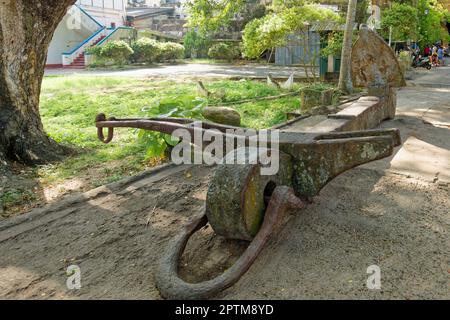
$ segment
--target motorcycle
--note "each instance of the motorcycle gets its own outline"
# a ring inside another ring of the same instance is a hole
[[[413,69],[414,68],[426,68],[427,70],[431,70],[432,66],[429,58],[425,57],[420,56],[422,55],[416,55],[418,56],[414,56],[412,64]]]

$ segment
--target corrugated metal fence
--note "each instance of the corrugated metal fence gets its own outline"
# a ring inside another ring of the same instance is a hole
[[[275,64],[285,66],[296,65],[311,65],[314,60],[314,64],[318,67],[320,63],[320,57],[321,41],[319,33],[315,32],[310,32],[307,34],[301,34],[289,36],[288,42],[286,46],[282,47],[276,48],[275,57]],[[308,36],[308,45],[305,46],[304,43],[303,36]]]

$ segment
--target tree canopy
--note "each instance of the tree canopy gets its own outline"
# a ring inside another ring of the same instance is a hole
[[[418,31],[419,29],[418,41],[423,44],[429,44],[437,42],[443,40],[448,40],[449,35],[447,30],[443,26],[450,20],[450,16],[449,11],[442,6],[437,0],[416,0],[419,20]]]
[[[392,28],[392,38],[396,41],[406,41],[411,40],[419,42],[422,45],[430,44],[444,40],[449,40],[448,30],[446,30],[445,25],[450,19],[450,15],[447,9],[443,7],[441,3],[436,0],[407,0],[392,3],[392,7],[385,9],[382,13],[382,29],[384,37],[388,37],[389,32],[389,28]]]
[[[291,6],[292,3],[297,3],[301,1],[289,1],[289,6],[284,3],[273,7],[271,12],[262,18],[254,20],[248,23],[244,31],[243,42],[244,55],[249,58],[257,58],[265,51],[285,44],[289,35],[298,33],[307,30],[308,26],[314,22],[327,21],[340,21],[340,16],[329,9],[318,6],[314,4],[306,4],[299,6]]]
[[[222,27],[228,24],[244,7],[247,1],[243,0],[190,0],[186,3],[189,13],[188,27],[196,28],[200,34],[205,35],[209,33],[217,31]]]
[[[392,39],[396,41],[405,41],[417,38],[417,31],[419,20],[418,14],[418,10],[414,7],[410,5],[406,4],[398,3],[393,3],[391,8],[387,9],[383,14],[381,24],[383,30],[383,34],[385,37],[389,37],[390,29],[392,30]]]

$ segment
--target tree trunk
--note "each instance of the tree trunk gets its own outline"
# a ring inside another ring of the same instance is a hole
[[[344,41],[342,50],[341,63],[340,75],[339,80],[339,84],[338,89],[346,93],[353,93],[353,86],[351,74],[351,70],[352,56],[351,58],[353,39],[353,32],[355,21],[357,5],[357,0],[349,0],[346,24],[344,36]]]
[[[30,165],[58,159],[63,153],[63,148],[59,146],[45,134],[39,113],[39,103],[40,93],[49,44],[58,25],[66,13],[69,7],[74,4],[76,0],[0,0],[0,167],[5,166],[7,160],[19,161]]]

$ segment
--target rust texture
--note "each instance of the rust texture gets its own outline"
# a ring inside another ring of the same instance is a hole
[[[386,84],[392,87],[402,87],[407,86],[399,63],[393,51],[385,41],[375,32],[370,29],[366,26],[362,26],[359,33],[359,37],[352,50],[352,72],[353,84],[357,87],[367,87],[376,84]]]
[[[205,212],[186,227],[184,231],[173,241],[161,263],[156,281],[163,297],[171,299],[199,299],[211,297],[232,285],[247,271],[273,232],[275,221],[289,207],[293,207],[289,203],[298,203],[318,195],[322,188],[333,179],[345,171],[360,165],[392,155],[394,148],[402,143],[398,129],[378,130],[365,130],[377,126],[384,120],[391,118],[395,111],[395,104],[390,102],[395,92],[385,87],[379,87],[379,97],[363,97],[336,115],[332,115],[309,132],[280,132],[279,150],[280,154],[280,170],[275,176],[260,176],[260,165],[219,165],[209,187]],[[249,248],[233,267],[217,278],[203,283],[189,284],[178,277],[177,270],[179,260],[190,237],[209,222],[216,233],[230,239],[237,239],[251,241]],[[194,121],[187,119],[107,119],[102,113],[96,120],[100,140],[108,144],[113,138],[113,128],[128,127],[159,131],[169,134],[180,128],[186,129],[192,134],[203,134],[206,129],[218,129],[226,138],[235,137],[224,132],[231,127],[206,123],[200,128],[194,126]],[[226,157],[237,158],[245,155],[249,160],[268,150],[254,150],[245,148],[236,150]],[[109,130],[106,139],[103,132],[104,127]],[[269,204],[266,199],[273,194]],[[298,205],[297,209],[303,208],[303,205]]]
[[[279,136],[280,170],[274,176],[262,176],[260,172],[261,164],[226,165],[227,161],[219,165],[209,187],[205,211],[191,223],[171,242],[166,255],[162,260],[155,280],[163,297],[170,299],[200,299],[209,298],[231,286],[248,270],[269,239],[273,236],[282,224],[284,214],[292,208],[300,212],[306,202],[318,194],[332,180],[344,172],[357,166],[391,156],[395,147],[401,145],[400,131],[396,129],[372,130],[385,120],[394,118],[396,111],[396,87],[402,87],[405,82],[394,54],[384,41],[372,31],[363,27],[354,49],[353,77],[356,85],[368,87],[369,96],[360,98],[339,113],[331,115],[324,121],[307,132],[296,132],[280,131]],[[215,279],[197,284],[189,284],[179,278],[177,270],[179,261],[190,237],[209,222],[216,233],[230,239],[251,241],[249,247],[234,266]],[[177,129],[186,129],[192,134],[202,134],[209,129],[215,129],[222,133],[225,141],[244,136],[248,147],[250,138],[246,128],[239,136],[226,132],[234,127],[203,122],[200,128],[194,120],[158,118],[148,119],[108,119],[101,113],[96,120],[99,139],[106,143],[112,142],[115,128],[137,128],[170,134]],[[272,145],[269,149],[259,150],[248,148],[238,149],[227,155],[224,160],[245,156],[249,160],[257,158],[261,152],[275,152]],[[103,131],[107,127],[108,133],[106,139]]]
[[[390,156],[396,146],[401,144],[400,132],[396,129],[380,130],[365,130],[379,125],[382,121],[391,118],[395,104],[390,103],[392,91],[383,87],[379,97],[364,97],[353,103],[347,108],[313,128],[313,132],[296,133],[288,132],[280,132],[280,170],[275,176],[260,176],[260,165],[219,165],[209,187],[205,212],[186,227],[182,233],[174,239],[161,263],[156,278],[157,285],[163,297],[170,299],[200,299],[212,297],[226,288],[232,286],[251,266],[274,231],[275,225],[280,225],[282,214],[295,203],[298,212],[303,206],[301,199],[307,200],[318,195],[321,189],[334,178],[353,167]],[[177,272],[179,260],[190,237],[209,222],[216,233],[230,239],[237,239],[251,241],[249,248],[233,267],[215,279],[197,284],[190,284],[180,279]],[[114,127],[131,127],[170,133],[179,128],[185,128],[193,134],[198,130],[215,128],[222,132],[231,127],[211,124],[204,124],[202,129],[194,127],[191,119],[108,119],[103,115],[99,115],[96,120],[100,139],[106,143],[112,140]],[[268,150],[254,150],[245,148],[237,150],[226,156],[235,159],[245,155],[249,160]],[[107,139],[103,136],[103,127],[110,130]]]
[[[101,142],[108,144],[113,140],[114,134],[114,128],[132,128],[160,132],[170,135],[180,128],[188,131],[193,136],[196,134],[203,136],[206,130],[216,130],[219,132],[223,133],[224,139],[234,139],[243,135],[237,136],[242,133],[246,138],[246,144],[248,145],[251,135],[257,134],[257,131],[248,129],[200,121],[196,121],[192,119],[170,118],[148,118],[150,119],[141,118],[117,119],[112,117],[107,119],[105,114],[98,114],[95,122],[98,132],[98,137]],[[228,134],[227,131],[231,129],[239,129],[240,131],[235,134]],[[108,129],[108,138],[105,138],[104,133],[104,129]]]
[[[210,184],[207,196],[207,212],[208,218],[216,233],[229,239],[252,240],[257,234],[262,224],[264,217],[264,212],[266,205],[265,200],[265,196],[269,196],[273,190],[274,186],[292,186],[293,169],[291,157],[285,153],[280,153],[280,169],[277,175],[271,176],[261,176],[261,165],[253,165],[249,164],[241,165],[237,164],[233,165],[219,165]],[[245,149],[238,149],[226,157],[234,160],[242,156],[246,156],[248,160],[257,159],[258,153],[264,153],[269,150]]]
[[[272,195],[266,212],[264,221],[259,232],[244,253],[233,266],[217,278],[201,283],[194,284],[188,283],[181,279],[178,275],[178,267],[179,261],[191,236],[207,224],[208,220],[204,213],[200,215],[191,222],[185,228],[176,238],[171,241],[166,255],[160,263],[160,267],[155,279],[158,288],[162,296],[167,299],[187,300],[206,299],[217,294],[230,287],[234,284],[246,273],[270,239],[276,235],[282,225],[283,217],[292,210],[298,211],[305,206],[295,195],[291,188],[284,186],[280,186],[275,189]]]

